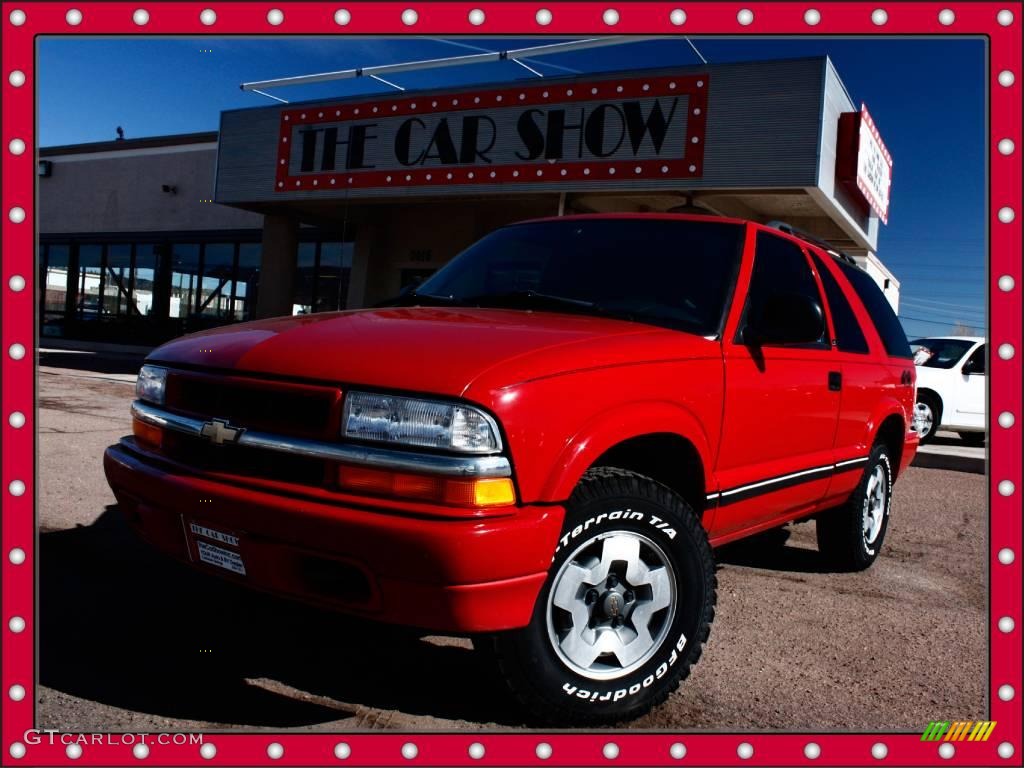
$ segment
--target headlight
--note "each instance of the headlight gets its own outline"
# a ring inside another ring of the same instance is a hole
[[[352,392],[346,396],[342,432],[345,437],[403,445],[418,446],[474,453],[493,453],[501,450],[501,442],[493,419],[480,410],[467,405],[386,395]]]
[[[165,389],[167,373],[167,369],[144,364],[139,373],[136,384],[136,397],[141,400],[158,405],[165,404]]]

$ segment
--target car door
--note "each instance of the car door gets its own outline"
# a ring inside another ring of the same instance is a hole
[[[753,344],[744,342],[744,331],[774,297],[806,297],[823,307],[820,286],[803,249],[793,241],[762,229],[752,228],[753,266],[746,264],[741,277],[737,302],[724,339],[725,381],[723,432],[716,464],[717,491],[709,501],[717,506],[712,529],[713,538],[729,538],[745,531],[810,512],[824,496],[831,478],[841,383],[837,354],[829,342],[831,330],[823,321],[820,338],[810,342]]]
[[[987,344],[983,343],[977,347],[957,369],[955,379],[952,383],[958,389],[955,403],[957,424],[967,427],[985,428],[986,387],[987,379],[986,371],[987,353]]]

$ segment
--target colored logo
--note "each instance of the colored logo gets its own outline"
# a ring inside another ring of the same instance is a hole
[[[921,737],[921,741],[988,741],[996,725],[996,721],[956,721],[951,723],[947,721],[931,721],[925,729]]]

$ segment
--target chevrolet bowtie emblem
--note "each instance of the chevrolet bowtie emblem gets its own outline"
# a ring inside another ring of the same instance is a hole
[[[237,442],[244,431],[243,428],[232,428],[226,420],[214,419],[202,425],[200,435],[207,438],[216,445],[220,445]]]

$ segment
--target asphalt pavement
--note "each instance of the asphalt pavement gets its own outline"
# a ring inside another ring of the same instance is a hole
[[[522,727],[522,718],[467,640],[433,637],[363,623],[238,588],[155,554],[125,527],[101,472],[102,449],[130,431],[128,411],[138,359],[87,359],[71,350],[41,355],[39,379],[39,677],[36,726],[67,731],[157,731],[291,728],[322,731],[382,729],[498,729]],[[980,720],[986,714],[986,484],[978,472],[913,466],[898,481],[886,544],[879,562],[862,574],[830,573],[814,548],[814,522],[801,523],[720,549],[718,611],[706,652],[691,676],[666,704],[631,727],[679,730],[920,731],[931,720]]]

